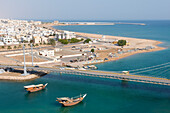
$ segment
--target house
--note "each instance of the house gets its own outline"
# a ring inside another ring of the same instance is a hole
[[[33,42],[36,44],[41,43],[41,37],[39,36],[34,36],[33,38]]]
[[[48,38],[43,36],[41,38],[41,43],[48,43]]]
[[[66,31],[62,31],[64,32],[56,32],[56,37],[57,41],[59,39],[69,39],[76,38],[76,36],[74,32]]]
[[[2,40],[6,45],[8,45],[12,44],[12,38],[8,36],[7,37],[3,37]]]
[[[1,37],[2,42],[7,45],[18,44],[20,43],[15,39],[11,37],[7,36],[5,37]]]

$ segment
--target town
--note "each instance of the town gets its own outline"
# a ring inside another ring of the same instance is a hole
[[[23,66],[24,64],[28,66],[56,67],[71,69],[77,69],[81,70],[92,69],[97,69],[97,67],[92,64],[100,63],[117,60],[134,54],[139,53],[153,51],[163,49],[157,46],[156,45],[160,42],[150,40],[140,39],[122,37],[99,35],[96,34],[78,33],[70,31],[60,30],[54,29],[53,26],[63,25],[59,21],[49,22],[51,23],[46,23],[39,21],[16,20],[6,19],[0,19],[0,54],[1,52],[0,61],[0,65],[14,65]]]

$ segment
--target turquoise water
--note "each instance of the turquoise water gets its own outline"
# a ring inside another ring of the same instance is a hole
[[[126,83],[122,83],[117,80],[100,79],[89,77],[83,77],[71,75],[59,75],[54,73],[41,78],[34,81],[21,83],[9,82],[0,82],[0,112],[3,113],[62,113],[113,113],[111,112],[121,113],[169,113],[170,111],[169,107],[170,103],[169,98],[170,100],[170,91],[169,87],[153,85],[148,84],[132,83],[133,82]],[[68,107],[63,107],[55,101],[56,97],[65,96],[75,96],[80,94],[80,92],[83,93],[88,93],[88,94],[84,101],[76,106]],[[44,90],[39,92],[33,93],[27,93],[23,88],[24,85],[31,84],[45,83],[48,82],[48,87]]]
[[[114,80],[98,78],[80,76],[72,75],[65,75],[67,74],[60,75],[56,73],[52,73],[34,81],[24,82],[12,82],[0,81],[0,113],[65,113],[128,113],[170,113],[170,87],[166,86],[155,85],[138,83],[130,82],[122,82],[118,80]],[[102,34],[117,35],[121,36],[125,36],[143,38],[154,39],[163,41],[167,44],[162,44],[161,46],[169,47],[170,35],[169,30],[170,26],[169,21],[163,21],[157,22],[153,21],[148,21],[148,26],[121,25],[109,26],[90,26],[67,26],[63,27],[60,26],[56,28],[71,30],[71,31],[75,31],[95,33],[99,32]],[[107,71],[124,70],[145,67],[165,63],[170,61],[170,53],[169,49],[161,51],[148,53],[134,55],[114,62],[110,62],[102,64],[97,65],[100,70],[109,70]],[[68,107],[63,107],[55,101],[56,97],[65,96],[75,96],[81,93],[86,93],[88,94],[84,101],[76,106]],[[45,90],[34,93],[27,93],[22,86],[30,84],[48,83],[49,83]],[[163,73],[164,77],[169,77],[170,75],[169,71]],[[148,73],[144,73],[154,76],[153,72]],[[112,28],[117,29],[115,32]],[[134,29],[132,31],[126,29]],[[158,73],[162,72],[160,69]],[[142,35],[137,34],[141,33]],[[137,29],[134,28],[137,27]]]
[[[114,25],[98,26],[72,26],[56,26],[53,28],[59,29],[73,31],[78,32],[93,33],[107,35],[121,36],[139,38],[156,40],[164,42],[163,44],[160,44],[160,46],[167,48],[166,50],[153,52],[149,53],[144,53],[135,55],[122,59],[118,61],[101,64],[100,64],[96,66],[100,69],[98,70],[116,71],[129,70],[136,69],[153,66],[165,63],[170,62],[170,21],[123,21],[131,23],[131,22],[138,23],[145,23],[146,25],[147,26],[133,25],[122,25],[118,24]],[[139,73],[143,75],[155,76],[159,77],[170,78],[170,70],[167,68],[162,68],[162,69],[154,71],[142,73]]]

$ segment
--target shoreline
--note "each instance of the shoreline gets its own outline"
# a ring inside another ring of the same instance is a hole
[[[166,48],[158,46],[158,45],[163,43],[164,42],[154,40],[146,39],[133,38],[129,37],[114,36],[108,35],[104,35],[110,39],[116,39],[114,38],[119,39],[120,38],[121,39],[130,40],[128,39],[133,40],[137,40],[150,41],[155,48],[154,49],[146,50],[137,51],[129,53],[125,53],[116,58],[110,59],[112,60],[105,61],[102,63],[106,62],[118,60],[132,55],[142,53],[152,52],[156,51],[160,51],[166,49]],[[102,35],[96,34],[85,33],[79,32],[75,32],[77,35],[90,37],[95,38],[99,38],[97,37],[102,38]]]
[[[106,35],[104,36],[108,39],[116,39],[121,40],[119,39],[127,40],[133,44],[135,42],[136,45],[133,45],[133,48],[142,48],[148,46],[153,46],[154,48],[149,50],[135,51],[136,52],[125,53],[121,55],[118,57],[109,59],[109,60],[97,63],[90,63],[92,64],[96,64],[103,63],[107,62],[114,61],[127,57],[128,57],[135,54],[150,52],[159,51],[166,49],[167,48],[157,46],[162,43],[164,42],[148,39],[142,39],[129,37],[115,36],[110,35]],[[75,32],[75,34],[81,36],[85,37],[96,38],[101,39],[103,35],[97,34],[87,33],[79,32]],[[62,31],[64,30],[60,30],[53,27],[55,26],[59,26],[60,25],[52,24],[42,24],[41,27],[45,27],[49,29],[51,29],[57,31]],[[91,64],[86,64],[89,65]],[[72,30],[71,32],[73,32]]]
[[[48,73],[40,73],[42,72],[27,75],[26,76],[22,76],[21,73],[11,72],[4,72],[6,73],[1,73],[0,76],[0,81],[9,81],[20,82],[31,81],[41,77],[47,74]]]

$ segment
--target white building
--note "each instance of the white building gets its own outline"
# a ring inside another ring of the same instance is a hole
[[[55,48],[55,52],[58,52],[63,50],[60,48]]]
[[[41,50],[43,51],[39,51],[39,55],[50,57],[50,56],[54,56],[54,50]]]
[[[62,32],[56,32],[56,37],[57,41],[59,39],[69,39],[76,38],[76,36],[74,32],[66,31]]]
[[[1,40],[0,42],[0,46],[4,46],[4,44]]]

